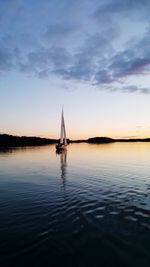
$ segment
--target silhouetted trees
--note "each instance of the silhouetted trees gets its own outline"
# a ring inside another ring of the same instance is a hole
[[[58,143],[59,141],[59,139],[52,139],[36,137],[31,137],[21,136],[21,137],[5,134],[0,134],[0,147],[3,148],[17,147],[26,146],[37,146],[51,144]],[[150,142],[150,138],[140,139],[115,139],[107,137],[94,137],[86,140],[71,140],[67,139],[68,144],[71,143],[79,143],[83,142],[92,143],[100,143],[104,144],[104,143],[123,142]]]
[[[89,143],[110,143],[115,142],[115,139],[114,139],[107,137],[92,137],[94,138],[90,138],[86,141]]]
[[[51,144],[59,142],[58,141],[57,139],[51,139],[36,137],[27,137],[23,136],[21,137],[10,135],[4,134],[0,134],[0,147],[11,147],[28,146],[33,146],[44,145]]]

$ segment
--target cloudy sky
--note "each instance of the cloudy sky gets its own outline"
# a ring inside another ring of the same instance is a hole
[[[64,107],[67,132],[69,138],[82,138],[94,136],[127,137],[145,137],[150,136],[150,10],[150,0],[144,0],[58,0],[0,0],[0,112],[1,116],[0,125],[0,132],[21,135],[36,135],[50,137],[58,137],[59,133],[61,110],[63,104]]]

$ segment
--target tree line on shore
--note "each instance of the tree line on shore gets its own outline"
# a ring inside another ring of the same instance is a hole
[[[0,134],[0,147],[4,147],[2,148],[8,147],[12,147],[31,146],[35,146],[52,144],[60,142],[59,141],[59,139],[53,139],[37,137],[16,136],[5,134]],[[120,142],[150,142],[150,138],[146,138],[142,139],[138,138],[130,139],[115,139],[107,137],[94,137],[84,140],[69,140],[68,138],[68,143],[81,143],[81,142],[101,144],[107,143]]]

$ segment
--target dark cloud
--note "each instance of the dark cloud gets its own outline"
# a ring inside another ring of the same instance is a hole
[[[129,93],[139,92],[138,93],[150,94],[150,88],[145,88],[138,86],[133,85],[129,85],[127,86],[123,86],[121,87],[121,91]]]
[[[100,71],[96,73],[95,78],[96,82],[99,83],[108,83],[116,81],[120,79],[120,78],[124,78],[127,76],[137,75],[141,75],[144,74],[144,69],[150,65],[150,55],[145,52],[143,46],[143,55],[139,56],[138,51],[135,54],[136,46],[133,49],[133,51],[127,50],[126,50],[121,53],[117,53],[111,58],[109,62],[109,66],[105,71],[101,70]],[[101,78],[104,73],[104,77],[106,77],[103,81],[102,78]]]
[[[129,47],[120,52],[116,52],[105,61],[101,62],[101,64],[99,64],[99,69],[95,74],[94,78],[95,84],[108,84],[119,80],[128,76],[133,76],[144,75],[146,70],[150,68],[150,30],[148,29],[144,36],[139,40],[133,44],[131,45],[130,43],[130,49]],[[129,91],[138,91],[136,87],[134,88],[130,88]],[[143,89],[143,93],[147,93],[147,88]]]
[[[17,57],[19,68],[22,72],[28,73],[31,72],[43,78],[53,73],[60,76],[65,79],[84,80],[88,81],[91,80],[95,73],[98,66],[98,64],[103,64],[105,59],[104,52],[108,54],[113,51],[108,41],[103,38],[100,35],[96,34],[88,38],[87,39],[83,46],[79,51],[74,54],[69,53],[66,48],[60,47],[55,47],[53,46],[49,48],[41,47],[35,51],[29,52],[25,57],[21,57],[18,49],[15,56]]]
[[[120,84],[115,86],[111,85],[105,85],[101,88],[103,88],[103,90],[113,92],[118,92],[116,91],[123,93],[136,93],[134,92],[144,94],[150,94],[150,88],[140,87],[142,86],[128,85],[124,85]]]
[[[40,78],[49,77],[52,73],[64,79],[70,79],[80,81],[87,81],[94,85],[102,86],[108,90],[113,91],[119,90],[125,92],[141,92],[149,94],[149,88],[138,87],[134,85],[126,86],[121,86],[114,88],[113,83],[129,75],[138,75],[143,73],[145,69],[150,63],[150,57],[147,33],[137,44],[130,48],[118,53],[113,49],[107,39],[105,39],[98,34],[91,36],[87,39],[82,47],[77,53],[73,54],[69,53],[64,47],[52,47],[48,48],[42,47],[34,51],[27,53],[24,57],[18,48],[13,50],[13,57],[6,49],[0,50],[0,69],[4,71],[10,69],[16,62],[16,67],[22,72],[36,75]]]
[[[144,74],[145,69],[150,65],[150,51],[146,36],[139,41],[139,42],[129,49],[127,49],[122,52],[118,53],[113,50],[108,41],[103,39],[99,36],[92,36],[90,40],[87,41],[84,48],[74,57],[73,64],[68,67],[70,68],[58,70],[57,73],[68,79],[85,80],[89,81],[96,85],[106,85],[112,83],[128,76],[136,75],[140,75]],[[138,88],[135,86],[121,88],[125,91],[133,92],[137,92],[149,93],[149,90],[145,88]],[[148,37],[149,32],[145,33]]]
[[[65,68],[70,62],[70,56],[66,49],[62,48],[61,48],[52,47],[48,49],[46,48],[41,48],[36,51],[28,53],[26,57],[26,60],[20,61],[18,65],[21,72],[32,73],[33,73],[39,77],[43,78],[48,76],[53,72],[57,72],[57,70],[61,68]]]
[[[32,11],[33,7],[27,6],[24,1],[14,0],[12,6],[15,6],[15,14],[9,7],[8,0],[3,9],[7,17],[3,16],[6,25],[8,15],[11,14],[11,18],[10,22],[14,21],[13,27],[19,30],[14,37],[10,30],[4,34],[0,33],[0,72],[8,71],[13,68],[17,69],[22,72],[35,75],[40,78],[48,77],[53,74],[62,79],[80,81],[85,81],[92,85],[103,88],[104,90],[130,92],[136,92],[149,94],[149,88],[138,86],[134,84],[128,85],[124,80],[130,76],[134,76],[144,75],[146,70],[150,67],[150,29],[144,30],[144,35],[140,34],[136,38],[132,38],[122,46],[118,48],[116,44],[122,34],[121,29],[122,17],[128,17],[132,21],[133,18],[137,20],[140,18],[149,22],[150,0],[128,0],[124,1],[120,0],[101,1],[101,5],[95,0],[93,6],[95,7],[92,11],[86,10],[87,14],[85,21],[79,16],[80,19],[71,19],[68,12],[67,20],[65,17],[67,12],[64,13],[63,19],[56,19],[57,16],[51,12],[52,19],[46,20],[46,23],[41,26],[39,20],[35,26],[32,16]],[[23,16],[26,19],[22,21],[21,26],[16,21],[16,17],[21,7],[22,13],[24,6],[26,11],[24,15],[19,15],[20,20]],[[22,31],[28,27],[23,28],[23,26],[32,25],[32,21],[34,25],[33,30]],[[76,14],[80,7],[79,0],[76,4]],[[29,24],[27,22],[27,13],[31,20]],[[52,1],[52,6],[56,8],[56,2]],[[59,16],[61,13],[61,9],[59,6]],[[44,4],[45,12],[46,14],[46,4]],[[115,88],[114,83],[119,83]],[[39,25],[40,30],[36,31]],[[0,7],[2,1],[0,0]],[[65,6],[67,7],[67,1]]]
[[[92,81],[92,79],[97,69],[99,63],[100,65],[104,59],[104,53],[108,54],[113,51],[113,50],[108,41],[106,40],[98,34],[93,35],[88,38],[87,38],[83,46],[80,51],[73,56],[72,60],[72,64],[64,71],[65,78],[79,80]],[[63,75],[63,72],[59,73]]]

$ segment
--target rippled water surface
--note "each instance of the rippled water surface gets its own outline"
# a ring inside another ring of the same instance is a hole
[[[129,266],[150,267],[150,143],[117,143],[101,145],[79,144],[70,144],[66,153],[56,155],[54,146],[17,149],[0,151],[0,266],[71,266],[109,266]]]

